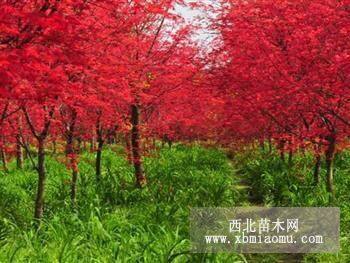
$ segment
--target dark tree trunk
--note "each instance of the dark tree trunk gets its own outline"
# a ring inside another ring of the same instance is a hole
[[[104,142],[102,131],[102,128],[100,122],[99,120],[96,126],[97,141],[96,160],[95,166],[96,170],[96,181],[99,182],[101,178],[101,171],[102,153]]]
[[[285,154],[284,149],[281,149],[280,152],[280,157],[283,162],[285,162]]]
[[[130,138],[130,134],[128,133],[126,133],[125,136],[125,142],[127,154],[127,156],[129,164],[132,164],[132,154]]]
[[[314,185],[319,185],[320,181],[320,174],[321,160],[321,156],[320,154],[316,154],[316,158],[314,170]]]
[[[264,139],[260,139],[259,141],[260,147],[263,152],[265,151],[265,143]]]
[[[27,146],[29,145],[27,140],[23,137],[22,136],[23,147],[24,145],[24,150],[23,159],[26,160],[29,158],[30,150],[31,149]],[[27,147],[29,148],[26,148]]]
[[[96,153],[96,181],[100,181],[101,177],[101,167],[102,153],[103,143],[99,142],[98,141],[98,145]]]
[[[72,172],[71,190],[71,194],[70,195],[73,208],[74,207],[76,206],[76,199],[77,187],[78,171],[75,169],[73,169]]]
[[[168,135],[164,135],[162,141],[162,148],[163,148],[165,143],[168,144],[169,148],[171,148],[173,143],[171,139],[170,139]]]
[[[83,149],[81,150],[86,151],[87,149],[87,145],[85,140],[83,140],[82,145],[82,146]]]
[[[288,163],[291,167],[293,164],[293,151],[291,150],[289,150],[288,157]]]
[[[44,196],[46,176],[45,163],[45,141],[48,135],[52,117],[53,117],[55,108],[51,107],[48,111],[48,117],[45,116],[44,123],[44,127],[40,133],[37,132],[25,107],[22,108],[22,109],[26,118],[27,123],[32,133],[37,140],[38,144],[38,151],[37,149],[38,161],[37,166],[35,167],[38,173],[38,180],[37,193],[35,202],[34,213],[34,219],[38,221],[42,218],[43,214],[44,206]]]
[[[336,143],[335,136],[329,136],[328,139],[328,143],[329,143],[328,147],[326,151],[326,173],[327,187],[327,191],[333,195],[334,195],[334,183],[333,185],[334,174],[333,167],[334,163],[335,151],[335,147]]]
[[[52,155],[55,155],[57,152],[57,145],[56,140],[53,140],[52,142],[53,150]]]
[[[77,140],[78,144],[77,147],[77,151],[76,152],[80,154],[81,153],[82,145],[82,140],[79,136]]]
[[[93,136],[90,140],[90,151],[93,152],[94,152],[96,147],[95,144],[95,137]]]
[[[38,180],[37,193],[35,203],[35,209],[34,218],[38,220],[42,219],[44,207],[44,194],[46,178],[45,161],[45,141],[43,138],[39,138],[38,141],[38,164],[37,168],[38,172]]]
[[[1,149],[1,159],[3,167],[3,170],[6,172],[8,172],[7,158],[5,150],[2,146]]]
[[[23,133],[22,120],[22,116],[18,117],[18,131],[16,135],[16,162],[18,170],[23,168],[23,158],[24,160],[23,153],[23,146],[22,148],[23,142],[23,136],[22,138]]]
[[[75,123],[76,115],[73,115],[73,119],[71,123],[69,125],[66,131],[66,156],[69,160],[71,168],[72,173],[71,186],[71,192],[70,194],[72,206],[75,207],[76,203],[77,184],[78,174],[76,161],[75,156],[76,152],[74,148],[74,135]]]
[[[133,163],[135,171],[136,182],[137,186],[142,188],[143,187],[148,183],[144,174],[141,155],[140,136],[139,126],[140,120],[140,116],[139,107],[136,105],[132,105],[131,108],[131,122],[132,126],[131,135],[131,144],[133,159]]]
[[[283,140],[281,140],[279,144],[280,156],[282,161],[285,162],[285,141]]]
[[[18,135],[16,137],[16,161],[17,167],[18,169],[22,169],[23,167],[23,151],[21,137],[22,136]]]
[[[268,144],[269,148],[268,146],[269,150],[268,149],[270,155],[272,152],[272,139],[270,138],[269,137]]]

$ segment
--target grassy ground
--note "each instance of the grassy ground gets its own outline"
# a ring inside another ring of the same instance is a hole
[[[291,165],[281,160],[278,154],[274,153],[270,154],[267,151],[261,150],[251,150],[236,155],[233,159],[233,165],[235,168],[235,176],[241,179],[245,185],[250,187],[247,191],[246,196],[249,196],[250,204],[255,204],[267,206],[284,207],[340,207],[341,213],[341,224],[340,228],[341,236],[340,240],[341,246],[341,251],[337,254],[313,254],[303,255],[302,260],[294,258],[297,262],[344,263],[350,262],[350,179],[349,175],[350,169],[350,153],[346,152],[338,155],[336,161],[335,177],[336,199],[330,202],[330,195],[327,193],[325,183],[325,167],[322,167],[321,182],[320,186],[315,186],[313,182],[313,177],[314,161],[311,154],[299,154],[295,156]],[[293,256],[289,255],[275,255],[277,259],[286,262],[292,262]],[[249,259],[249,255],[245,256]]]
[[[28,163],[23,171],[15,170],[12,163],[9,174],[1,175],[0,192],[0,262],[163,262],[233,262],[241,260],[239,255],[193,255],[189,254],[188,223],[189,206],[236,206],[237,196],[234,189],[235,182],[232,178],[232,171],[224,154],[216,150],[207,150],[197,147],[190,148],[179,145],[171,149],[164,149],[156,156],[145,159],[145,167],[149,180],[149,186],[144,190],[135,189],[132,169],[126,161],[122,153],[109,150],[104,151],[103,179],[100,185],[95,184],[93,154],[86,153],[81,157],[78,196],[78,212],[71,211],[69,196],[69,174],[61,163],[53,158],[49,158],[47,163],[48,181],[46,196],[46,216],[41,228],[35,232],[31,226],[32,210],[37,176]]]
[[[312,160],[310,156],[299,156],[292,167],[286,165],[273,155],[266,157],[266,153],[255,151],[238,154],[231,163],[222,151],[177,145],[171,149],[165,148],[158,153],[146,158],[145,167],[149,180],[149,186],[143,190],[135,189],[132,169],[125,159],[123,152],[117,146],[103,152],[103,179],[100,184],[96,185],[94,174],[94,154],[86,153],[81,157],[78,193],[78,208],[76,212],[71,209],[69,197],[69,174],[58,156],[50,157],[47,162],[48,178],[45,218],[40,230],[35,231],[31,224],[34,195],[36,188],[36,174],[27,163],[23,171],[16,170],[14,162],[10,166],[10,173],[0,175],[0,262],[195,262],[278,262],[286,257],[279,255],[195,254],[189,253],[188,226],[189,207],[232,206],[253,205],[247,197],[249,189],[239,186],[242,177],[262,204],[281,206],[329,206],[327,195],[323,187],[317,188],[311,186]],[[349,228],[350,211],[349,194],[350,180],[347,172],[350,166],[350,156],[345,154],[338,157],[336,176],[337,198],[335,206],[340,206],[342,213],[342,252],[337,255],[313,255],[305,257],[305,262],[349,262]]]

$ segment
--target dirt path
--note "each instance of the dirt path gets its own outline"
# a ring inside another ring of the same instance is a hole
[[[239,180],[235,187],[240,194],[242,198],[242,205],[245,204],[251,206],[266,206],[259,197],[254,194],[250,183],[248,179],[243,177],[240,177],[236,170],[234,176],[239,179]],[[275,254],[276,258],[275,261],[269,261],[269,263],[303,263],[303,254]],[[262,262],[262,255],[256,254],[246,254],[248,263],[254,263],[267,262],[266,260]],[[231,166],[233,166],[233,162],[231,160]]]

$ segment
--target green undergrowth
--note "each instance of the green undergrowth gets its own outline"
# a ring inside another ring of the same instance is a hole
[[[69,197],[70,183],[70,173],[62,162],[62,156],[48,156],[47,161],[48,176],[46,194],[45,217],[38,231],[32,226],[33,202],[35,196],[37,176],[27,160],[23,171],[15,169],[15,163],[10,164],[10,173],[1,174],[0,191],[0,262],[168,262],[244,262],[244,256],[232,254],[191,254],[188,236],[188,216],[191,207],[237,206],[238,194],[233,186],[236,184],[231,167],[224,153],[214,149],[207,149],[196,146],[191,147],[176,145],[170,149],[164,148],[145,159],[145,171],[148,177],[148,186],[144,189],[137,189],[134,184],[133,169],[126,160],[123,151],[114,146],[103,151],[103,172],[101,181],[96,183],[94,172],[94,154],[86,152],[80,158],[77,203],[77,210],[72,210]]]
[[[269,153],[267,150],[256,149],[236,154],[233,161],[237,177],[246,180],[246,183],[252,188],[249,190],[253,201],[251,205],[259,205],[279,207],[339,207],[341,211],[341,224],[340,228],[341,236],[340,240],[341,248],[340,253],[334,254],[314,254],[304,255],[304,262],[311,262],[330,263],[335,262],[343,263],[350,262],[350,178],[349,174],[350,170],[350,152],[344,152],[337,155],[335,163],[335,199],[332,200],[326,190],[324,159],[321,169],[321,181],[319,185],[315,186],[313,179],[314,161],[312,154],[308,153],[304,154],[300,153],[293,155],[293,162],[283,161],[276,152]]]
[[[103,171],[101,181],[96,183],[94,168],[94,153],[84,152],[80,158],[77,203],[76,209],[72,209],[69,196],[70,186],[70,173],[65,166],[61,155],[48,154],[47,163],[48,176],[46,194],[45,216],[40,228],[36,231],[32,224],[33,208],[36,189],[37,174],[27,159],[23,170],[16,169],[14,161],[9,164],[9,173],[0,173],[0,262],[152,262],[254,262],[292,262],[293,258],[274,254],[250,255],[226,254],[190,254],[189,229],[189,212],[191,207],[227,207],[253,205],[299,207],[337,206],[341,208],[341,252],[337,254],[316,254],[304,255],[304,262],[350,262],[349,251],[350,223],[350,153],[347,152],[337,155],[335,177],[336,198],[331,204],[325,186],[325,170],[322,166],[322,183],[318,186],[314,186],[312,176],[314,162],[312,154],[295,154],[292,165],[282,161],[277,153],[264,151],[258,149],[236,153],[230,161],[221,150],[196,146],[186,146],[178,144],[171,148],[165,147],[148,155],[144,161],[149,186],[143,189],[135,188],[133,169],[126,159],[123,149],[117,145],[107,147],[103,153]]]

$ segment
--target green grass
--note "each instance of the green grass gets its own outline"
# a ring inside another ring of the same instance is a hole
[[[36,187],[36,175],[28,163],[23,171],[17,171],[12,163],[9,174],[1,176],[0,189],[1,193],[0,248],[0,262],[157,262],[243,262],[240,255],[194,255],[189,253],[188,226],[188,216],[190,207],[201,206],[235,206],[238,199],[237,193],[233,186],[235,182],[232,169],[223,153],[217,150],[177,145],[171,149],[166,148],[145,159],[145,168],[150,185],[145,189],[137,189],[134,185],[133,170],[119,150],[115,152],[110,149],[103,151],[103,179],[98,186],[95,181],[94,170],[94,154],[84,153],[79,166],[78,207],[76,212],[71,209],[69,197],[69,182],[70,176],[64,165],[51,157],[47,159],[48,180],[47,184],[45,218],[39,230],[35,231],[31,224],[34,195]]]
[[[196,146],[176,145],[170,149],[166,147],[145,157],[145,170],[150,184],[144,189],[135,188],[133,169],[126,160],[123,150],[117,146],[110,147],[103,152],[103,171],[101,183],[96,184],[94,172],[94,154],[86,152],[80,157],[77,205],[77,210],[72,210],[69,197],[70,185],[70,173],[60,161],[61,156],[48,156],[47,163],[48,179],[47,183],[45,217],[38,231],[32,226],[33,202],[35,196],[37,175],[28,161],[22,171],[16,169],[14,162],[10,163],[10,173],[0,175],[0,262],[153,262],[264,262],[269,263],[278,262],[285,256],[272,254],[254,255],[222,254],[191,254],[188,231],[189,224],[188,219],[190,207],[229,207],[247,205],[255,205],[247,200],[246,192],[250,190],[261,205],[274,206],[339,206],[341,210],[341,252],[333,255],[327,254],[305,255],[304,262],[350,262],[349,251],[350,223],[350,153],[346,152],[337,156],[335,177],[336,199],[331,205],[323,182],[318,188],[312,185],[313,158],[309,154],[296,156],[292,166],[282,162],[276,153],[270,154],[259,150],[237,153],[231,163],[222,151]],[[244,187],[241,181],[245,182],[251,188]]]
[[[252,150],[249,152],[243,152],[235,156],[234,165],[236,169],[236,177],[245,179],[247,184],[251,186],[251,191],[257,203],[267,206],[288,207],[340,207],[341,213],[341,223],[340,227],[341,237],[341,251],[337,254],[309,254],[304,257],[304,262],[337,263],[343,263],[350,262],[350,178],[349,174],[350,170],[350,152],[343,152],[336,157],[335,166],[335,183],[336,195],[335,200],[330,202],[329,193],[327,193],[325,183],[325,166],[321,170],[321,184],[316,187],[313,183],[314,162],[313,157],[310,153],[295,155],[292,166],[282,161],[279,155],[275,153],[269,154],[265,151],[259,150]]]

